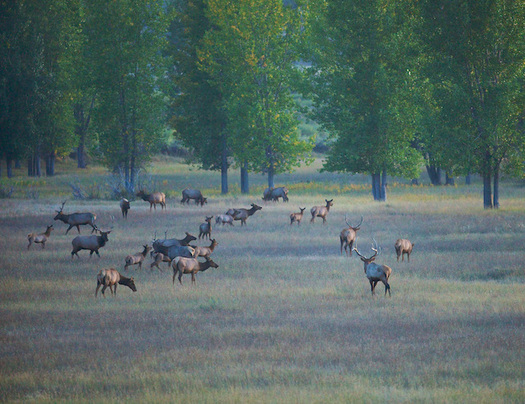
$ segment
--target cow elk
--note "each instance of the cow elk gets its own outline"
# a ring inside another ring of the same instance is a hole
[[[38,244],[42,244],[42,248],[45,248],[45,244],[48,239],[50,236],[53,229],[53,225],[49,225],[44,233],[39,234],[35,233],[31,233],[27,235],[28,241],[29,243],[27,248],[29,249],[31,247],[32,243]]]
[[[105,290],[109,287],[111,293],[116,296],[117,286],[119,284],[124,285],[128,287],[134,292],[138,291],[137,290],[133,277],[128,278],[122,275],[114,268],[104,269],[100,270],[97,276],[97,285],[95,293],[95,297],[97,297],[98,291],[102,285],[102,294],[105,298]]]
[[[352,256],[352,251],[354,242],[356,241],[357,233],[363,221],[363,216],[360,221],[356,226],[352,226],[348,221],[345,214],[345,221],[348,226],[348,228],[343,229],[340,234],[340,245],[341,255],[344,248],[346,254]]]
[[[186,237],[182,239],[168,239],[160,240],[156,239],[156,232],[153,242],[153,248],[155,253],[159,252],[167,256],[171,259],[173,259],[178,256],[190,257],[194,257],[194,251],[193,247],[189,246],[189,242],[197,240],[197,238],[186,231]]]
[[[216,216],[216,224],[222,224],[224,227],[224,224],[228,224],[232,226],[233,226],[233,224],[234,218],[230,215],[225,214],[221,214]]]
[[[295,221],[299,226],[303,216],[304,212],[306,208],[301,208],[299,207],[300,212],[290,214],[290,225],[292,225]]]
[[[159,265],[162,261],[168,263],[168,267],[170,267],[172,260],[169,256],[159,252],[158,253],[154,253],[153,256],[154,261],[150,264],[150,268],[152,271],[154,266],[158,268],[161,272],[163,272]]]
[[[373,240],[373,247],[371,248],[374,253],[371,257],[368,258],[362,255],[358,250],[356,245],[353,250],[356,252],[364,263],[364,271],[370,283],[372,295],[376,294],[375,293],[375,287],[380,280],[385,286],[385,297],[388,290],[389,297],[390,295],[391,297],[390,286],[388,282],[390,276],[392,272],[391,268],[385,265],[381,265],[374,262],[376,257],[379,253],[380,249],[379,249],[375,240]]]
[[[154,207],[156,211],[156,204],[160,204],[162,209],[166,208],[165,198],[165,194],[161,192],[155,192],[151,194],[147,194],[143,191],[145,190],[140,190],[136,195],[142,199],[143,200],[150,203],[150,212],[153,206]]]
[[[83,250],[90,250],[90,258],[94,252],[100,257],[98,250],[105,245],[108,241],[108,236],[111,232],[111,230],[106,232],[99,230],[100,235],[80,236],[75,237],[72,242],[73,249],[71,253],[73,259],[75,254],[79,259],[78,251]]]
[[[204,239],[208,238],[209,240],[211,237],[212,226],[211,221],[213,218],[213,216],[206,216],[205,219],[205,223],[202,223],[199,228],[199,237],[198,235],[199,241],[202,237]]]
[[[195,258],[199,257],[200,256],[205,257],[205,258],[210,256],[211,255],[218,244],[218,242],[214,239],[212,239],[211,242],[210,246],[200,246],[194,247],[195,251]]]
[[[283,202],[288,202],[289,200],[288,196],[287,196],[289,191],[288,188],[284,187],[279,187],[275,188],[266,188],[263,193],[263,198],[261,198],[265,201],[271,201],[278,202],[279,198],[283,198]]]
[[[214,261],[207,257],[205,262],[200,262],[195,258],[176,257],[172,262],[173,272],[173,284],[174,284],[177,273],[179,273],[178,279],[180,284],[182,285],[182,274],[191,274],[192,278],[192,284],[195,284],[195,277],[196,273],[206,271],[209,267],[215,268],[219,267]]]
[[[184,189],[182,192],[182,198],[181,202],[182,204],[187,203],[188,205],[190,200],[194,200],[197,205],[200,203],[201,207],[202,206],[207,203],[207,198],[203,197],[203,196],[200,190],[190,189]]]
[[[130,203],[128,199],[124,198],[122,198],[120,202],[120,206],[122,214],[122,217],[127,219],[128,212],[130,208]]]
[[[407,261],[410,262],[410,255],[412,252],[413,248],[415,244],[406,239],[398,239],[395,243],[395,248],[397,256],[397,261],[399,262],[400,255],[403,263],[404,260],[404,255],[407,254]]]
[[[325,224],[326,220],[326,216],[327,216],[331,206],[333,206],[333,199],[329,200],[325,199],[326,205],[324,206],[315,206],[311,208],[311,213],[312,217],[311,219],[311,223],[313,223],[315,218],[320,216],[323,220],[323,224]]]
[[[124,270],[127,270],[129,266],[136,265],[138,265],[140,270],[142,267],[142,263],[145,259],[148,253],[151,251],[152,247],[151,247],[147,244],[143,246],[143,251],[139,253],[132,255],[128,255],[125,259],[125,265]]]
[[[229,209],[226,213],[226,214],[232,216],[234,220],[240,220],[241,222],[241,226],[245,225],[246,223],[247,218],[251,216],[257,211],[262,209],[262,207],[252,203],[250,209],[241,208],[239,209],[233,209],[235,208]]]
[[[59,211],[55,211],[58,213],[54,218],[54,220],[59,220],[64,223],[69,225],[69,227],[66,231],[66,235],[72,227],[76,227],[80,235],[80,225],[90,225],[92,228],[92,233],[97,229],[95,224],[96,216],[95,214],[89,212],[81,213],[63,214],[63,208],[67,201],[64,201]]]

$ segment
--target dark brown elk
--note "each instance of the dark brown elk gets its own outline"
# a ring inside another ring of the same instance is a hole
[[[272,201],[276,202],[281,198],[282,198],[284,203],[289,201],[288,195],[287,197],[289,191],[288,188],[284,187],[278,187],[276,188],[266,188],[264,192],[263,193],[263,200],[266,201]]]
[[[303,217],[304,211],[307,208],[301,208],[299,207],[300,212],[290,214],[290,225],[292,225],[295,221],[299,226]]]
[[[27,235],[28,241],[29,243],[27,248],[29,249],[32,244],[33,243],[38,244],[42,244],[42,248],[45,248],[45,244],[48,239],[50,236],[53,229],[53,225],[49,225],[44,233],[39,234],[35,233],[31,233]]]
[[[407,260],[409,263],[410,259],[410,255],[412,252],[413,248],[415,244],[406,239],[398,239],[395,243],[395,248],[397,256],[397,261],[399,261],[400,255],[402,259],[402,263],[404,260],[404,255],[407,254]]]
[[[123,218],[127,218],[127,215],[130,208],[130,203],[128,199],[124,198],[122,198],[120,202],[120,206]]]
[[[152,271],[154,266],[155,266],[162,272],[163,272],[159,265],[162,261],[168,263],[168,267],[170,267],[172,260],[170,257],[159,252],[160,253],[154,253],[153,257],[154,261],[150,264],[150,268]]]
[[[94,252],[100,257],[98,250],[105,245],[108,241],[108,236],[111,232],[111,230],[106,232],[99,230],[100,235],[80,236],[75,237],[72,242],[73,249],[71,253],[73,259],[75,254],[79,259],[78,251],[83,250],[90,250],[90,258]]]
[[[196,273],[206,271],[209,267],[216,268],[220,267],[216,263],[207,257],[205,262],[200,262],[195,258],[176,257],[172,262],[173,272],[173,284],[174,284],[177,273],[179,273],[178,279],[180,284],[182,285],[182,274],[191,274],[192,278],[192,284],[195,284],[195,277]]]
[[[64,223],[69,225],[69,227],[66,231],[66,235],[72,227],[76,227],[80,235],[80,225],[90,225],[92,228],[92,234],[96,229],[95,221],[96,219],[96,215],[89,212],[81,213],[63,214],[63,207],[67,201],[64,201],[59,211],[56,210],[57,214],[54,218],[54,220],[59,220]]]
[[[362,255],[358,250],[356,245],[353,250],[356,252],[364,263],[364,271],[370,283],[372,295],[376,294],[375,293],[375,287],[380,280],[385,286],[385,297],[388,290],[389,297],[391,296],[390,287],[388,280],[392,272],[391,268],[385,265],[381,265],[373,262],[378,254],[379,253],[379,249],[375,240],[373,240],[374,243],[372,248],[371,248],[374,253],[371,257],[368,258]]]
[[[315,218],[320,216],[323,220],[323,224],[325,224],[326,220],[326,216],[327,216],[331,206],[333,206],[333,199],[331,200],[326,200],[325,198],[326,205],[324,206],[315,206],[311,208],[311,213],[312,217],[311,219],[311,223],[313,223]]]
[[[152,247],[151,247],[147,244],[143,246],[143,251],[139,253],[132,255],[128,255],[125,259],[125,265],[124,270],[127,270],[129,266],[136,265],[138,265],[140,270],[142,267],[142,263],[145,259],[148,253],[151,251]]]
[[[222,224],[224,227],[224,224],[228,224],[232,226],[233,226],[233,222],[234,220],[232,216],[225,214],[221,214],[216,216],[216,224]]]
[[[236,220],[240,220],[241,222],[241,226],[246,224],[246,222],[247,218],[251,216],[257,211],[262,209],[262,207],[252,203],[250,209],[241,208],[239,209],[233,209],[235,208],[229,209],[226,213],[226,214],[231,216]]]
[[[97,285],[95,293],[95,297],[97,297],[98,291],[102,285],[102,294],[105,298],[105,290],[109,287],[111,293],[116,296],[117,286],[119,284],[124,285],[128,287],[134,292],[138,291],[137,290],[133,277],[128,278],[122,275],[114,268],[104,269],[100,270],[97,276]]]
[[[194,247],[195,251],[195,258],[199,257],[200,256],[204,257],[208,257],[212,254],[218,243],[215,239],[212,239],[211,242],[210,246],[200,246]]]
[[[357,233],[363,221],[363,216],[360,221],[356,226],[352,226],[347,220],[346,215],[345,216],[345,221],[348,226],[348,228],[343,229],[340,234],[340,245],[341,255],[344,248],[346,254],[352,256],[352,251],[354,242],[356,241]]]
[[[162,209],[166,208],[165,198],[165,194],[161,192],[155,192],[151,194],[147,194],[143,191],[145,190],[140,190],[136,195],[142,199],[143,200],[150,203],[150,212],[153,206],[154,207],[156,211],[156,204],[160,204]]]
[[[180,240],[178,239],[168,239],[160,240],[154,239],[153,244],[153,248],[156,253],[160,252],[165,255],[172,259],[178,256],[190,257],[194,257],[194,249],[188,244],[192,241],[198,240],[197,238],[186,231],[186,237]]]
[[[207,203],[207,198],[203,197],[203,196],[200,190],[190,189],[184,189],[182,192],[182,198],[181,202],[182,204],[187,203],[188,205],[190,200],[195,200],[196,205],[200,203],[201,207],[202,206]]]
[[[211,238],[211,234],[212,228],[211,220],[213,219],[213,216],[206,216],[205,219],[205,223],[202,223],[199,228],[199,234],[198,238],[201,239],[201,237],[204,239],[208,238],[209,239]]]

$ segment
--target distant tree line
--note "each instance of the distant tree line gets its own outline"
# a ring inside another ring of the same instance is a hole
[[[271,188],[276,174],[291,170],[310,158],[315,139],[302,137],[298,127],[300,113],[318,123],[330,138],[324,170],[371,175],[373,198],[386,201],[388,175],[416,178],[424,164],[433,184],[440,185],[442,171],[449,180],[458,175],[480,174],[483,179],[483,202],[485,207],[499,207],[499,182],[502,172],[522,177],[525,159],[525,25],[525,3],[517,0],[367,0],[250,0],[235,2],[224,0],[70,0],[47,0],[44,8],[37,0],[0,1],[0,154],[10,177],[14,163],[26,160],[29,176],[42,176],[42,161],[48,175],[53,175],[55,158],[76,149],[78,167],[85,167],[88,153],[122,176],[127,189],[133,192],[139,171],[166,140],[169,126],[178,140],[192,151],[192,162],[205,169],[221,171],[221,192],[228,193],[228,172],[232,167],[240,170],[242,192],[249,192],[248,173],[266,173]],[[297,103],[296,93],[312,101],[307,110]]]

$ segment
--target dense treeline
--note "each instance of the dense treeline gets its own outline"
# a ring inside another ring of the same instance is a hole
[[[502,172],[522,176],[525,157],[524,100],[525,4],[517,0],[403,0],[399,1],[317,0],[308,1],[254,0],[235,2],[224,0],[185,0],[47,1],[44,8],[36,0],[0,1],[0,152],[10,177],[14,163],[27,160],[28,176],[40,176],[42,160],[48,176],[54,174],[54,158],[77,150],[78,167],[85,167],[88,154],[122,177],[123,188],[133,193],[138,171],[167,138],[166,126],[174,129],[176,138],[192,151],[193,161],[205,169],[220,170],[222,193],[228,193],[228,169],[240,168],[242,192],[248,192],[248,172],[266,173],[271,187],[276,173],[290,170],[309,158],[315,139],[303,137],[298,129],[299,115],[314,119],[330,138],[325,170],[371,174],[374,199],[386,200],[387,175],[415,178],[424,164],[434,185],[441,183],[441,170],[450,178],[477,172],[483,177],[484,207],[499,207],[499,179]],[[296,93],[313,102],[307,110],[297,103]]]

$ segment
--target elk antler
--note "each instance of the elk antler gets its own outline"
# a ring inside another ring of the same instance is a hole
[[[355,230],[359,228],[363,221],[363,216],[361,216],[361,220],[360,220],[359,224],[358,224],[355,226],[353,226],[348,222],[346,214],[345,215],[345,221],[347,225],[351,228]]]
[[[59,211],[55,211],[58,213],[61,213],[63,210],[64,205],[66,204],[67,200],[63,202],[61,206]]]
[[[357,241],[353,249],[357,254],[359,256],[365,260],[369,261],[370,260],[371,260],[379,254],[380,250],[377,245],[377,243],[374,238],[373,241],[373,247],[370,249],[375,252],[374,253],[371,257],[368,258],[364,256],[358,251],[357,246]]]

